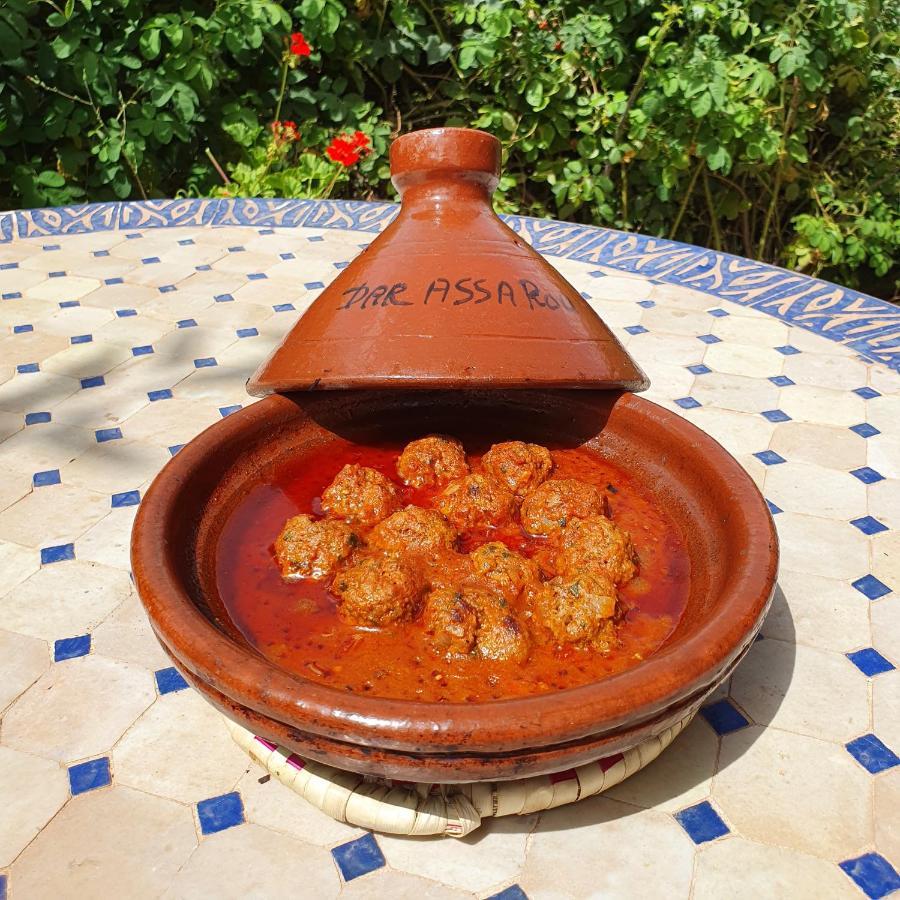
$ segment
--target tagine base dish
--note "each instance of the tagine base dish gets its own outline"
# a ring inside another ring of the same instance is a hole
[[[477,830],[486,818],[531,814],[574,803],[597,795],[617,785],[655,760],[693,720],[696,708],[679,721],[631,749],[564,771],[512,781],[447,784],[401,782],[361,775],[306,759],[257,735],[226,718],[233,739],[261,768],[315,807],[339,822],[381,833],[411,836],[442,836],[462,838]]]

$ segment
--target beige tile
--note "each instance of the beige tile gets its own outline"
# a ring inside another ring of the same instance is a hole
[[[341,890],[340,878],[329,851],[311,846],[284,835],[253,825],[244,825],[206,837],[161,896],[172,899],[187,900],[204,897],[240,900],[244,898],[265,898],[291,900],[296,897],[325,898],[337,897]]]
[[[794,900],[819,900],[823,898],[844,898],[855,900],[861,896],[848,877],[835,865],[809,855],[745,840],[737,835],[726,839],[702,846],[697,854],[692,900],[757,900],[761,898],[790,898]]]
[[[154,346],[157,354],[188,361],[193,365],[193,360],[198,358],[213,357],[238,339],[233,329],[221,328],[212,328],[199,325],[194,327],[175,329],[159,340]]]
[[[107,753],[109,749],[156,697],[152,675],[145,670],[93,654],[56,664],[12,705],[5,715],[1,733],[3,745],[52,759],[69,762]]]
[[[113,509],[95,525],[79,537],[77,545],[77,558],[82,561],[94,562],[127,572],[131,571],[130,553],[131,531],[137,512],[138,506]]]
[[[790,344],[806,353],[812,353],[851,358],[857,354],[849,348],[817,333],[805,330],[795,324],[790,331]],[[864,386],[860,384],[855,387]]]
[[[848,427],[864,421],[865,411],[865,401],[856,395],[846,391],[799,384],[783,388],[777,407],[783,410],[795,420],[820,424]]]
[[[703,404],[748,413],[757,413],[778,407],[778,388],[766,379],[754,378],[738,375],[713,373],[698,377],[693,390],[693,396]]]
[[[767,448],[776,426],[759,415],[709,407],[704,407],[693,411],[692,422],[720,443],[733,455],[749,455]],[[708,376],[698,376],[698,380]]]
[[[0,631],[0,713],[46,672],[50,664],[50,653],[48,645],[44,641],[21,634],[8,631]]]
[[[111,388],[121,389],[139,395],[151,391],[165,389],[174,389],[180,381],[195,370],[192,359],[176,359],[155,354],[151,356],[132,358],[111,371],[106,377],[107,383]]]
[[[160,320],[143,314],[143,309],[138,309],[139,314],[135,316],[117,317],[97,330],[94,335],[94,340],[101,342],[105,346],[115,345],[126,349],[129,356],[131,355],[130,349],[135,346],[152,345],[156,351],[156,346],[162,337],[177,327],[172,323]]]
[[[874,364],[869,366],[869,385],[884,394],[900,394],[900,379],[897,372],[877,364]]]
[[[39,548],[74,540],[106,514],[109,507],[109,499],[101,494],[65,484],[37,488],[17,503],[0,513],[0,539],[15,542],[25,546]]]
[[[41,325],[42,330],[69,338],[77,335],[90,334],[114,318],[114,314],[111,310],[82,305],[77,307],[72,307],[59,310],[52,315],[42,320]]]
[[[847,428],[792,421],[779,423],[775,430],[769,447],[791,461],[829,467],[837,470],[848,471],[866,464],[866,440]]]
[[[900,668],[880,675],[873,680],[872,691],[872,699],[873,731],[882,741],[896,753],[900,754]]]
[[[678,285],[668,284],[654,284],[651,290],[650,297],[660,305],[683,309],[691,309],[704,312],[711,308],[719,306],[727,307],[729,311],[737,308],[732,304],[725,302],[720,303],[718,299],[707,293]]]
[[[215,303],[211,295],[205,292],[197,293],[179,289],[177,292],[161,293],[155,299],[142,304],[141,309],[142,313],[172,324],[172,328],[177,327],[176,322],[194,317],[200,324],[206,314],[212,307],[220,305]]]
[[[0,465],[0,512],[17,502],[32,491],[32,479],[31,474],[15,471],[4,465]],[[0,573],[0,594],[2,594],[3,577]],[[42,426],[28,426],[32,427],[44,427]]]
[[[629,351],[642,366],[645,361],[662,360],[672,365],[686,366],[700,363],[703,359],[706,348],[705,344],[694,337],[649,332],[628,336],[627,344]],[[708,379],[713,376],[703,376]]]
[[[715,319],[710,331],[727,342],[736,342],[761,347],[772,348],[789,343],[790,329],[786,324],[773,317],[747,309],[744,315],[732,315]]]
[[[245,385],[249,372],[228,368],[221,364],[214,367],[205,367],[197,370],[179,383],[177,390],[179,399],[187,401],[206,401],[215,408],[236,404],[243,404],[247,396]]]
[[[77,379],[57,375],[47,371],[40,372],[16,376],[0,384],[0,409],[17,412],[45,411],[81,388]]]
[[[781,565],[778,581],[782,594],[777,593],[763,626],[762,633],[767,637],[810,646],[839,653],[867,646],[870,640],[869,619],[870,602],[846,582],[807,573],[794,572]]]
[[[335,820],[307,802],[276,779],[266,775],[263,769],[254,764],[241,778],[236,787],[242,797],[247,821],[257,824],[324,847],[329,847],[352,840],[364,833],[361,829]]]
[[[856,359],[839,356],[802,353],[785,358],[784,373],[799,384],[820,386],[831,389],[851,391],[867,383],[867,364]]]
[[[42,333],[39,329],[31,332],[0,338],[0,358],[10,362],[14,365],[25,364],[36,362],[42,364],[40,368],[45,369],[44,360],[68,346],[68,342],[65,338],[58,335]]]
[[[866,515],[867,503],[866,486],[854,476],[818,465],[789,462],[769,467],[765,484],[767,497],[784,510],[824,518],[848,521]]]
[[[0,541],[0,596],[4,595],[33,574],[40,568],[40,555],[37,549],[6,541]]]
[[[600,796],[544,813],[532,837],[524,872],[518,882],[527,895],[538,900],[580,900],[587,897],[604,897],[641,900],[651,897],[688,897],[694,857],[694,845],[686,833],[670,815],[656,810],[642,810]],[[577,860],[577,864],[566,864],[570,860]]]
[[[143,305],[151,302],[160,296],[158,290],[154,287],[124,284],[104,285],[93,291],[81,302],[88,306],[113,310],[125,308],[143,309]]]
[[[128,281],[128,276],[137,269],[140,264],[130,260],[122,259],[112,255],[96,257],[91,254],[81,254],[77,262],[77,270],[79,275],[99,279],[104,279],[116,277],[125,277]]]
[[[729,341],[709,346],[703,362],[715,372],[759,378],[768,378],[782,373],[784,356],[768,346],[757,346]]]
[[[0,746],[0,808],[4,809],[0,820],[0,867],[7,867],[35,837],[69,798],[68,780],[65,771],[55,762]]]
[[[665,306],[657,306],[641,311],[639,307],[636,313],[640,313],[640,323],[652,331],[670,334],[693,336],[709,333],[713,320],[706,312],[691,309]]]
[[[769,467],[765,466],[758,458],[752,455],[737,455],[736,458],[741,465],[754,482],[759,490],[763,493],[765,493],[764,489]]]
[[[875,779],[874,789],[875,795],[874,803],[875,811],[875,839],[876,849],[897,867],[900,863],[900,816],[896,815],[900,807],[900,767],[896,767]]]
[[[896,591],[894,595],[890,595],[875,603],[871,604],[871,622],[873,646],[900,667],[900,601],[900,594]]]
[[[844,655],[801,645],[796,646],[779,640],[757,641],[734,673],[731,686],[731,695],[750,715],[756,723],[839,743],[848,741],[866,730],[869,721],[868,690],[866,681]]]
[[[161,261],[155,264],[141,265],[131,271],[127,279],[129,285],[151,286],[155,288],[170,284],[178,284],[184,282],[195,274],[195,262],[169,260],[165,264]]]
[[[188,400],[173,399],[153,403],[142,409],[126,421],[123,430],[130,439],[141,440],[164,447],[185,443],[214,422],[222,419],[214,403]]]
[[[535,816],[509,816],[501,818],[485,820],[477,831],[463,839],[451,840],[441,837],[421,838],[379,835],[378,842],[389,865],[394,869],[427,878],[435,878],[446,884],[467,891],[486,893],[494,887],[517,880],[525,860],[525,849],[527,836],[534,824]]]
[[[0,293],[13,292],[27,292],[47,281],[47,270],[45,266],[40,264],[44,261],[40,258],[32,263],[27,260],[14,260],[20,263],[19,268],[11,270],[0,270]],[[31,269],[28,265],[38,265],[39,269]]]
[[[340,897],[356,900],[384,900],[384,898],[408,898],[418,900],[462,900],[474,897],[471,893],[455,890],[435,882],[393,871],[385,867],[366,876],[355,879],[345,884]]]
[[[115,609],[92,633],[92,650],[103,656],[140,666],[154,672],[160,669],[171,666],[171,661],[162,649],[150,626],[146,612],[134,593]]]
[[[870,466],[887,478],[900,479],[900,434],[882,434],[867,439],[867,461]]]
[[[888,531],[874,536],[871,540],[872,566],[872,573],[878,578],[896,591],[900,592],[900,532]]]
[[[84,634],[105,618],[132,590],[130,579],[125,572],[77,559],[58,563],[44,567],[0,599],[0,627],[50,641]]]
[[[185,690],[163,696],[140,716],[113,750],[113,763],[118,782],[147,792],[189,803],[230,792],[250,764],[247,755],[231,738],[221,714],[193,690]]]
[[[83,390],[54,407],[52,411],[54,421],[60,424],[77,426],[92,430],[118,425],[150,402],[145,393],[125,389],[120,386],[107,385]]]
[[[870,777],[853,759],[843,746],[770,728],[752,726],[723,737],[719,768],[713,783],[713,798],[733,828],[747,839],[811,854],[837,863],[873,840]]]
[[[793,571],[807,573],[837,579],[855,580],[868,572],[869,562],[868,541],[864,535],[848,523],[786,512],[776,516],[775,521],[780,540],[781,565]]]
[[[94,791],[73,799],[26,850],[11,869],[10,884],[18,896],[26,898],[61,897],[116,897],[131,900],[155,900],[189,858],[197,842],[190,808],[120,786],[108,790]]]
[[[686,729],[662,755],[648,766],[606,792],[604,796],[643,808],[655,808],[668,812],[673,812],[701,801],[708,796],[718,752],[718,741],[715,733],[706,722],[698,718]]]
[[[257,336],[241,339],[217,355],[217,359],[220,365],[235,372],[242,387],[245,383],[248,375],[255,371],[262,362],[271,354],[278,342],[277,338],[260,332]]]
[[[34,426],[30,426],[0,444],[0,468],[11,469],[31,475],[36,472],[60,468],[96,442],[93,433],[86,429],[51,423]]]
[[[28,289],[27,296],[33,299],[56,302],[80,299],[100,286],[101,282],[98,279],[69,275],[63,277],[49,278]]]
[[[240,298],[239,293],[235,295],[235,302],[218,303],[214,302],[202,313],[202,322],[198,319],[200,326],[216,330],[234,331],[240,328],[255,327],[274,316],[271,304],[265,305],[257,303],[244,301]],[[279,295],[272,302],[282,302]]]
[[[19,413],[6,412],[0,411],[0,442],[1,442],[25,427],[22,415]]]
[[[895,395],[884,395],[866,401],[866,420],[887,433],[893,432],[896,425],[900,420],[900,394]],[[900,374],[894,377],[900,382]]]
[[[118,492],[134,489],[155,476],[171,457],[165,449],[145,442],[132,440],[121,440],[94,445],[60,470],[63,483],[76,485],[107,495]]]
[[[247,283],[244,273],[237,274],[224,272],[220,269],[214,269],[210,271],[196,272],[186,279],[179,283],[179,288],[183,288],[195,294],[206,293],[212,297],[218,294],[227,293],[233,293]],[[213,265],[218,265],[223,257]]]

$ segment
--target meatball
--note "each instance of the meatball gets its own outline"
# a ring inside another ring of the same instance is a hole
[[[344,570],[333,581],[331,590],[339,600],[339,612],[344,619],[354,624],[368,626],[381,626],[393,623],[411,620],[417,612],[424,585],[421,571],[415,563],[401,556],[388,554],[366,557],[356,564]]]
[[[442,588],[429,594],[425,601],[424,626],[431,640],[432,649],[442,655],[465,655],[470,653],[475,646],[478,628],[478,616],[475,608],[465,600],[463,592],[452,588]]]
[[[355,464],[348,464],[343,467],[329,486],[322,493],[321,504],[327,514],[364,525],[372,525],[387,517],[399,507],[399,499],[397,489],[393,483],[381,473],[373,469]]]
[[[629,534],[621,529],[612,521],[604,516],[594,516],[583,519],[573,519],[562,531],[560,537],[560,550],[557,557],[557,570],[566,576],[581,572],[600,572],[617,585],[623,585],[634,577],[636,570],[636,554]]]
[[[397,473],[405,484],[415,487],[422,487],[443,484],[468,474],[469,468],[462,443],[454,438],[437,435],[432,435],[411,442],[404,449],[397,462]]]
[[[353,529],[344,522],[314,518],[304,514],[289,519],[275,542],[275,553],[284,578],[290,580],[305,578],[320,579],[333,573],[339,564],[348,557],[362,542]]]
[[[533,588],[539,580],[539,569],[535,563],[513,551],[501,542],[491,542],[482,545],[470,554],[475,576],[510,603],[514,603],[523,593]]]
[[[503,485],[520,500],[533,491],[548,478],[553,467],[553,463],[549,450],[543,446],[519,441],[512,441],[493,445],[482,459],[482,466],[487,474],[499,483]]]
[[[525,499],[521,508],[521,523],[530,534],[547,535],[565,526],[570,519],[606,514],[609,506],[605,495],[597,486],[574,479],[552,479],[546,481]]]
[[[437,512],[415,506],[407,506],[406,508],[394,513],[376,525],[368,537],[370,545],[381,550],[399,552],[410,552],[425,553],[437,550],[452,550],[456,542],[457,534],[454,528]]]
[[[514,512],[515,500],[513,496],[507,489],[481,474],[475,473],[451,482],[435,500],[437,507],[443,515],[461,530],[482,526],[498,526],[510,520]]]
[[[611,620],[616,608],[616,591],[612,582],[600,573],[584,573],[573,578],[557,577],[543,585],[535,596],[534,607],[537,618],[552,634],[555,639],[561,642],[583,643],[589,641],[602,645],[614,638],[614,628]]]
[[[527,658],[530,651],[530,639],[526,628],[504,603],[495,601],[479,609],[479,626],[477,638],[477,651],[482,658],[493,660],[508,660],[522,664]]]
[[[454,588],[470,579],[473,573],[472,562],[470,556],[451,550],[439,550],[422,557],[423,570],[426,582],[431,589]]]

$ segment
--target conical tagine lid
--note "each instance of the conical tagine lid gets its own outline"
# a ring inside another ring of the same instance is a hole
[[[318,389],[376,388],[516,388],[539,387],[644,390],[649,380],[578,291],[495,215],[490,200],[499,176],[500,144],[491,134],[467,129],[441,128],[410,133],[397,139],[391,147],[392,179],[401,196],[402,206],[395,221],[326,288],[247,384],[251,395]]]

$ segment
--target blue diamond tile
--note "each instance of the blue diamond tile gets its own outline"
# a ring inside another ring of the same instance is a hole
[[[245,251],[245,247],[237,245],[239,246],[233,246],[228,248],[228,252],[232,253],[241,252]]]
[[[761,415],[769,421],[774,423],[778,423],[787,421],[791,421],[791,417],[783,411],[779,409],[774,409],[761,412]]]
[[[213,834],[244,823],[244,811],[240,793],[232,792],[223,795],[199,801],[197,805],[197,809],[201,830],[204,835]]]
[[[697,339],[706,344],[713,344],[721,342],[721,338],[711,334],[699,335]]]
[[[159,670],[154,673],[158,691],[162,695],[186,689],[189,685],[177,669],[173,667],[163,669]]]
[[[697,844],[708,842],[729,833],[728,828],[711,804],[707,800],[676,813],[674,817],[684,829],[692,840]]]
[[[344,269],[349,265],[349,261],[342,261],[340,262],[334,262],[333,264],[336,269]]]
[[[868,438],[877,435],[881,433],[879,429],[867,422],[864,422],[850,427],[850,430],[864,438]]]
[[[91,636],[87,634],[70,638],[56,640],[54,644],[54,661],[59,662],[87,655],[90,651],[91,647]]]
[[[124,282],[123,277],[112,277],[104,279],[104,284],[108,286],[123,284]]]
[[[369,833],[359,838],[336,847],[331,851],[345,882],[352,880],[380,868],[385,865],[385,859],[373,835]]]
[[[125,236],[128,240],[141,239],[144,235],[140,232],[128,232]]]
[[[766,498],[766,503],[771,515],[773,516],[779,514],[783,512],[783,510],[771,501]]]
[[[707,311],[707,313],[715,317],[724,317],[730,315],[726,310],[719,308],[714,308]]]
[[[195,319],[191,318],[187,319],[179,320],[176,323],[177,327],[180,328],[196,327],[197,323]]]
[[[41,411],[39,412],[30,412],[25,415],[25,425],[27,426],[46,423],[52,421],[52,414],[47,411]]]
[[[153,354],[154,352],[152,345],[140,345],[132,348],[132,354],[136,357]]]
[[[211,271],[211,266],[208,264],[202,264],[195,266],[195,271]]]
[[[871,574],[868,574],[852,582],[852,586],[862,593],[870,600],[876,600],[892,592],[892,589]]]
[[[770,450],[766,450],[752,454],[766,466],[785,463],[786,461],[781,455],[774,451]]]
[[[150,401],[158,401],[168,399],[172,399],[173,393],[171,389],[161,389],[148,392],[147,396]]]
[[[0,874],[0,900],[7,900],[7,876],[4,874]]]
[[[785,356],[799,354],[801,351],[797,348],[790,345],[784,345],[775,348],[775,350]]]
[[[873,648],[871,647],[845,654],[849,660],[864,674],[868,677],[872,677],[895,669],[894,665]]]
[[[87,343],[91,343],[93,339],[91,334],[84,334],[70,337],[70,343],[74,345],[82,344]]]
[[[82,389],[88,389],[106,385],[104,377],[105,376],[99,375],[97,376],[93,376],[81,379],[80,384]]]
[[[257,230],[260,235],[270,235],[275,233],[274,229],[270,228],[265,228]]]
[[[20,325],[13,326],[13,334],[19,334],[33,332],[34,328],[32,324],[24,324]]]
[[[693,409],[701,406],[701,403],[692,397],[684,397],[674,401],[678,406],[684,409]]]
[[[236,331],[238,338],[247,338],[255,336],[258,336],[259,333],[257,328],[253,327],[247,328],[241,328]]]
[[[66,276],[66,271],[60,271],[52,271],[48,273],[48,278],[58,278]]]
[[[882,396],[881,393],[868,386],[864,386],[856,389],[852,392],[864,399],[873,399]]]
[[[641,307],[646,309],[653,308],[656,306],[655,302],[650,300],[646,300],[642,301],[638,301],[637,305],[641,306]]]
[[[848,752],[871,774],[877,774],[900,764],[900,758],[876,736],[870,733],[862,736],[845,745]]]
[[[709,374],[712,370],[707,366],[703,364],[698,364],[696,365],[692,365],[687,367],[688,371],[692,372],[693,374],[698,375]]]
[[[233,296],[229,293],[222,294],[213,296],[215,301],[220,303],[225,302],[231,302],[234,300]]]
[[[59,308],[63,309],[76,307],[80,307],[80,301],[76,300],[70,300],[68,301],[62,301],[58,303]]]
[[[529,900],[526,894],[518,884],[515,884],[495,894],[489,896],[486,900]]]
[[[109,785],[111,783],[110,762],[108,757],[103,757],[68,767],[68,773],[71,793],[74,796]]]
[[[882,856],[876,853],[867,853],[859,857],[841,862],[840,867],[857,885],[870,900],[878,900],[900,889],[900,877],[892,865]]]
[[[171,456],[174,456],[186,445],[182,444],[177,444],[168,447]]]
[[[158,287],[158,291],[161,293],[167,293],[176,291],[177,287],[173,284],[163,285]]]
[[[182,246],[188,246],[194,244],[194,240],[189,238],[185,239],[180,239],[177,243]]]
[[[223,418],[228,416],[236,412],[242,408],[242,404],[236,404],[218,408],[219,412]]]
[[[156,264],[160,262],[160,258],[155,256],[144,258],[141,259],[142,264],[148,265],[151,264]]]
[[[92,254],[95,257],[108,257],[111,253],[107,250],[104,249],[102,250],[93,251]]]
[[[115,311],[117,317],[122,318],[129,317],[133,317],[137,315],[137,311],[132,308],[127,308],[123,309],[118,309]]]
[[[116,493],[111,496],[111,508],[119,508],[138,505],[141,499],[141,495],[139,490],[130,490],[128,491]]]
[[[282,260],[290,260],[295,258],[295,254],[288,252],[283,253],[278,254]]]
[[[0,264],[0,270],[10,270],[18,268],[19,264],[18,262],[12,262],[8,263],[4,263]]]
[[[728,734],[746,726],[750,723],[743,714],[735,708],[729,700],[724,699],[701,708],[700,712],[713,729],[720,735]]]
[[[324,237],[320,236],[314,236],[306,238],[310,242],[320,242],[324,240]]]
[[[54,469],[33,473],[33,487],[40,487],[61,484],[60,474],[58,469]]]
[[[21,298],[22,295],[21,292],[7,292],[0,295],[0,299],[6,300],[17,299]]]
[[[857,519],[851,520],[851,524],[867,535],[874,535],[888,530],[888,527],[878,520],[871,516],[866,516]]]
[[[119,439],[123,436],[120,428],[114,426],[113,428],[101,429],[95,431],[96,442],[101,443]]]
[[[880,481],[884,479],[883,475],[877,471],[867,466],[865,466],[851,471],[850,474],[854,476],[865,484],[872,484]]]
[[[788,377],[783,375],[779,375],[777,376],[773,376],[768,379],[772,383],[777,386],[782,387],[792,386],[796,383]]]
[[[75,559],[74,543],[56,545],[40,549],[41,557],[41,564],[44,565]]]
[[[215,358],[211,357],[204,358],[200,358],[193,360],[195,368],[199,368],[212,367],[217,366],[217,362]]]
[[[648,329],[641,325],[636,325],[632,326],[628,326],[623,329],[627,332],[632,335],[636,335],[644,333],[647,333]]]
[[[280,312],[291,311],[296,308],[290,303],[285,303],[283,304],[278,304],[273,306],[273,310],[276,312]]]
[[[247,273],[246,276],[249,281],[262,280],[266,280],[268,276],[264,273],[260,272],[255,272],[253,273]]]
[[[304,287],[309,290],[321,289],[325,286],[323,282],[317,281],[315,282],[304,283]]]
[[[16,366],[18,374],[30,374],[40,372],[39,363],[28,363],[26,364],[20,364]]]
[[[60,249],[60,244],[47,244],[42,246],[43,251],[56,251]]]
[[[581,291],[580,294],[581,297],[586,300],[590,300],[592,299],[591,295],[584,291]]]

